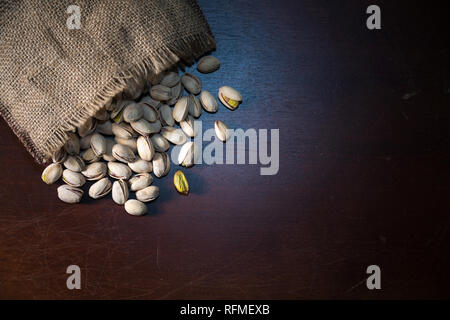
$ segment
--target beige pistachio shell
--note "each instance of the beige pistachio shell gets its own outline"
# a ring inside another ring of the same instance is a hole
[[[160,178],[168,174],[168,173],[170,169],[170,161],[169,157],[166,153],[162,153],[156,152],[154,156],[152,161],[153,167],[153,172],[156,177]]]
[[[215,131],[217,138],[224,142],[228,140],[230,137],[229,127],[223,122],[219,120],[216,120],[214,125]]]
[[[129,184],[131,192],[132,191],[137,191],[145,188],[152,184],[153,180],[153,177],[148,173],[141,173],[135,175],[129,179]]]
[[[150,105],[143,103],[141,103],[141,107],[143,111],[143,118],[149,122],[155,122],[157,119],[158,121],[158,112],[156,108]]]
[[[153,135],[152,135],[150,139],[151,139],[155,151],[160,152],[164,152],[168,150],[170,146],[169,142],[160,134],[155,134]]]
[[[90,142],[93,134],[91,134],[89,135],[84,137],[80,139],[80,149],[84,150],[90,148]]]
[[[53,163],[62,163],[66,160],[67,156],[67,152],[63,149],[65,148],[60,148],[59,150],[55,151],[52,155],[52,159]]]
[[[179,145],[183,144],[187,141],[187,137],[186,136],[181,129],[172,127],[163,127],[161,130],[161,135],[170,142],[174,144]]]
[[[83,186],[86,182],[85,178],[81,173],[72,171],[73,170],[66,169],[65,171],[64,169],[62,176],[62,180],[67,184],[74,187],[79,187]]]
[[[164,104],[159,109],[160,120],[162,125],[165,126],[174,126],[175,122],[173,116],[173,112],[171,108],[168,105]]]
[[[186,167],[192,167],[198,160],[200,156],[200,150],[198,146],[193,142],[186,142],[181,148],[178,157],[178,164],[183,166]]]
[[[78,127],[78,134],[80,137],[84,137],[94,132],[96,128],[97,124],[97,120],[94,118],[89,118],[82,126]]]
[[[130,168],[125,164],[117,162],[108,162],[108,172],[109,176],[115,179],[117,179],[128,180],[132,174],[132,172]]]
[[[102,123],[98,123],[97,126],[96,131],[101,134],[108,135],[113,135],[112,126],[113,123],[110,121],[108,120]]]
[[[93,163],[98,161],[102,158],[95,154],[91,148],[88,149],[83,151],[82,150],[81,157],[85,163]],[[80,171],[81,173],[81,170]]]
[[[133,152],[137,152],[137,140],[134,138],[129,139],[125,139],[117,137],[116,136],[114,140],[119,144],[129,147]],[[106,160],[109,161],[116,161],[114,160]],[[111,156],[112,154],[112,149],[111,151]],[[114,143],[113,144],[114,146]]]
[[[91,148],[94,153],[98,156],[100,157],[104,154],[106,153],[106,141],[103,135],[102,135],[98,133],[94,133],[92,136],[90,143]]]
[[[129,196],[129,189],[127,184],[126,181],[122,180],[118,180],[113,183],[112,188],[112,198],[114,202],[120,205],[124,205],[127,200],[128,200]]]
[[[197,69],[199,72],[207,74],[207,73],[211,73],[217,71],[220,67],[220,62],[216,57],[212,56],[206,56],[202,58],[201,58],[198,63],[197,65]]]
[[[185,96],[178,100],[179,101],[175,104],[172,115],[173,115],[173,119],[178,122],[179,122],[183,121],[186,117],[188,113],[188,109],[189,105],[188,106],[189,100],[187,96]]]
[[[157,110],[161,104],[161,101],[158,101],[153,99],[149,96],[145,96],[141,99],[140,103],[145,105],[150,106]],[[145,116],[145,109],[144,111],[144,118]],[[149,119],[148,121],[150,121]]]
[[[184,121],[180,122],[180,126],[183,131],[187,136],[191,137],[195,137],[198,133],[198,126],[196,123],[194,118],[190,115],[188,115]]]
[[[89,189],[89,196],[94,199],[99,199],[105,196],[111,191],[112,185],[111,181],[107,178],[105,177],[93,184]]]
[[[155,151],[151,138],[143,136],[140,136],[137,140],[137,151],[140,158],[146,161],[151,161],[154,155]]]
[[[172,98],[172,94],[171,88],[166,86],[160,85],[156,85],[152,87],[150,91],[150,96],[154,99],[158,101],[166,101]]]
[[[125,211],[131,215],[137,216],[141,216],[147,213],[147,206],[142,202],[138,200],[132,199],[131,199],[125,202]]]
[[[242,96],[238,91],[231,87],[227,86],[224,86],[219,89],[219,91],[218,95],[219,99],[224,106],[231,110],[235,110],[239,105],[242,101]]]
[[[121,123],[117,124],[118,123],[113,123],[112,126],[112,133],[117,137],[125,139],[130,139],[134,137],[135,133],[133,129],[129,124],[125,123]]]
[[[136,199],[143,202],[149,202],[155,200],[159,195],[159,188],[156,186],[150,186],[136,192]]]
[[[96,162],[88,165],[86,167],[81,173],[85,176],[87,180],[91,181],[95,180],[99,180],[105,176],[107,172],[107,167],[105,163],[101,162]]]
[[[199,94],[201,90],[202,86],[201,80],[197,77],[194,75],[190,73],[185,73],[181,78],[181,80],[182,84],[187,91],[195,95]]]
[[[162,79],[160,83],[160,85],[161,85],[172,88],[180,82],[180,78],[178,74],[174,72],[167,72]]]
[[[68,156],[66,160],[64,162],[64,167],[71,170],[77,172],[81,172],[83,169],[84,171],[85,165],[84,160],[79,156]]]
[[[57,190],[58,198],[62,201],[69,204],[78,203],[80,202],[84,191],[78,188],[67,185],[61,185]]]
[[[62,167],[60,163],[52,163],[45,168],[42,173],[41,178],[46,184],[52,184],[58,180],[61,176],[63,171]]]
[[[138,158],[136,161],[129,163],[128,164],[132,171],[136,173],[147,173],[152,171],[152,162],[146,161],[142,159]]]
[[[140,119],[140,120],[131,123],[132,128],[141,135],[146,136],[147,136],[153,133],[159,132],[160,126],[159,119],[154,122],[148,122],[148,121],[144,119]]]
[[[183,93],[184,88],[180,81],[178,84],[171,88],[171,94],[172,98],[167,101],[167,104],[171,106],[175,104],[181,97]]]
[[[200,100],[202,107],[203,105],[204,110],[210,113],[214,113],[218,111],[218,103],[216,99],[214,97],[209,91],[203,90],[201,94],[200,95]]]
[[[190,94],[188,98],[189,98],[188,107],[188,113],[194,117],[197,118],[201,116],[202,112],[202,106],[199,100],[195,95],[191,94]]]
[[[106,140],[106,150],[105,154],[102,155],[103,160],[108,161],[116,161],[116,160],[112,155],[112,147],[116,144],[114,141],[107,139]],[[117,140],[123,140],[120,138],[116,138],[116,139],[117,143],[122,144],[124,144],[118,141]],[[130,140],[135,140],[133,139],[123,139],[127,141]]]
[[[123,119],[124,121],[129,123],[134,122],[142,118],[144,114],[144,111],[140,105],[136,103],[131,103],[124,108],[123,115]]]
[[[136,157],[133,151],[130,147],[120,144],[115,144],[112,149],[112,156],[119,161],[126,163],[135,161]]]

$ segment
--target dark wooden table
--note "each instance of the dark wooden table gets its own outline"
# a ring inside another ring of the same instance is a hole
[[[53,299],[152,299],[217,298],[240,299],[359,298],[450,298],[450,237],[450,100],[448,27],[443,9],[435,2],[417,5],[409,1],[201,1],[201,5],[217,38],[219,48],[214,54],[223,62],[220,72],[203,77],[205,88],[215,92],[220,85],[231,84],[243,93],[245,100],[235,113],[223,108],[215,115],[207,114],[202,117],[204,129],[212,127],[214,119],[222,119],[234,128],[280,128],[280,169],[276,176],[260,176],[259,165],[200,165],[186,171],[193,192],[187,197],[179,196],[173,189],[171,178],[176,166],[172,168],[170,176],[154,183],[161,187],[161,197],[149,206],[150,214],[141,218],[130,217],[109,198],[72,205],[61,203],[56,196],[56,185],[46,186],[40,181],[41,167],[36,165],[4,122],[0,122],[0,298]],[[366,28],[366,7],[373,2],[381,6],[383,30],[371,31]],[[82,274],[82,290],[66,289],[66,267],[72,264],[80,265]],[[380,265],[382,289],[370,291],[366,286],[366,267],[373,264]]]

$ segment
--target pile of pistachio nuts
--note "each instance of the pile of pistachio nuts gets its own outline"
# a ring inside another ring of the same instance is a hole
[[[94,181],[89,188],[89,198],[98,199],[112,193],[113,202],[124,206],[126,212],[132,215],[141,216],[148,212],[146,203],[155,200],[159,195],[159,188],[153,184],[154,177],[162,178],[169,173],[171,162],[167,153],[171,145],[182,145],[176,164],[188,168],[193,166],[199,154],[198,147],[190,140],[199,133],[194,119],[201,117],[202,109],[210,113],[217,112],[219,105],[214,95],[203,89],[201,79],[190,73],[185,73],[180,76],[178,68],[173,68],[155,77],[141,81],[131,79],[125,91],[119,94],[74,132],[69,132],[69,138],[63,148],[55,152],[52,157],[52,163],[45,168],[42,174],[42,180],[48,184],[53,184],[61,178],[65,184],[58,187],[57,191],[59,199],[67,203],[78,203],[82,200],[84,192],[81,188],[88,181]],[[221,103],[230,110],[235,110],[242,101],[241,93],[228,86],[223,86],[218,91],[218,97]],[[220,68],[220,61],[211,55],[198,60],[197,71],[205,74],[214,72]],[[189,184],[183,172],[179,169],[173,176],[174,185],[179,194],[189,194]],[[217,138],[224,142],[229,138],[228,126],[218,119],[215,123],[215,131]],[[135,192],[135,199],[130,199],[130,192]]]

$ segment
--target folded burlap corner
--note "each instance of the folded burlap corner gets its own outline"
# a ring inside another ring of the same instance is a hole
[[[128,80],[150,78],[180,61],[190,62],[215,48],[215,40],[205,18],[195,0],[167,0],[163,1],[141,0],[87,0],[75,2],[81,10],[81,29],[69,29],[66,24],[68,16],[67,9],[74,1],[4,0],[0,2],[0,113],[31,154],[39,163],[43,163],[66,142],[68,131],[72,131],[91,117],[107,102],[126,88]]]

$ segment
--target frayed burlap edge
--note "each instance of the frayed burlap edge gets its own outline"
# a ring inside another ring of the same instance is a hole
[[[85,105],[76,106],[78,111],[74,117],[67,122],[62,124],[46,142],[43,151],[39,150],[31,139],[27,132],[23,131],[17,124],[11,116],[7,108],[0,103],[0,109],[3,116],[6,121],[16,135],[36,161],[40,164],[46,163],[53,153],[64,145],[68,138],[68,132],[72,131],[83,124],[107,103],[111,99],[126,88],[126,80],[132,77],[140,78],[149,74],[155,76],[159,73],[168,69],[180,61],[185,61],[190,63],[206,53],[215,49],[215,41],[211,33],[203,33],[180,39],[179,39],[166,46],[161,47],[152,52],[139,63],[120,71],[92,98],[91,102]]]

